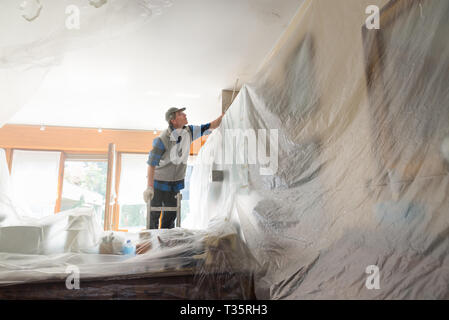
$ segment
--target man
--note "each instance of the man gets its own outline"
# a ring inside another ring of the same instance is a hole
[[[217,128],[221,122],[223,114],[215,120],[209,123],[199,126],[187,125],[188,121],[184,110],[187,108],[171,108],[166,112],[165,117],[169,127],[161,133],[159,137],[153,140],[153,148],[149,154],[148,162],[147,187],[143,195],[145,203],[151,202],[151,207],[176,207],[177,203],[176,196],[184,187],[184,180],[185,176],[187,159],[190,152],[190,146],[192,142],[206,133],[210,130]],[[161,228],[173,228],[176,217],[176,211],[163,212],[161,223]],[[150,216],[150,229],[157,229],[159,226],[160,211],[151,211]]]

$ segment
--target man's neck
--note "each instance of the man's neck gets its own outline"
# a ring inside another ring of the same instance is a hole
[[[172,130],[181,129],[185,127],[183,126],[176,126],[176,127],[172,125],[170,125],[170,127]]]

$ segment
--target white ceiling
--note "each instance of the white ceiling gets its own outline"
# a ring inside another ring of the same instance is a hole
[[[60,64],[51,68],[38,90],[23,108],[18,111],[8,123],[58,125],[67,126],[151,130],[165,128],[164,113],[171,106],[185,106],[189,123],[196,124],[208,122],[221,114],[221,89],[233,89],[237,77],[240,86],[254,75],[294,16],[303,0],[171,0],[171,6],[165,6],[144,25],[131,33],[96,43],[88,48],[68,52]],[[45,19],[46,1],[41,0],[43,7],[40,17],[27,24],[39,23],[39,19]]]

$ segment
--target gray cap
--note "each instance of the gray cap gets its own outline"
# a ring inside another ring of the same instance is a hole
[[[165,115],[165,118],[167,122],[170,122],[171,116],[174,112],[175,113],[179,111],[183,111],[187,109],[185,108],[179,108],[173,107],[168,109]]]

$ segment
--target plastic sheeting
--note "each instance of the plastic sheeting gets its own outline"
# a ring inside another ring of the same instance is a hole
[[[34,218],[10,197],[9,178],[4,150],[0,149],[0,239],[0,298],[5,299],[101,299],[128,298],[143,299],[177,298],[182,299],[249,299],[254,297],[253,276],[257,263],[237,232],[237,226],[226,223],[218,224],[206,231],[179,228],[173,229],[149,230],[138,232],[123,232],[103,231],[93,208],[77,208],[54,214],[50,213],[42,218]],[[79,278],[80,291],[70,291],[71,281],[66,289],[68,278],[76,274]],[[124,247],[128,239],[136,249],[136,254],[125,254]]]
[[[240,224],[242,235],[261,266],[256,283],[257,297],[278,299],[449,299],[449,184],[447,146],[449,131],[449,45],[447,38],[449,23],[449,2],[436,0],[422,1],[337,1],[315,0],[306,1],[287,32],[253,82],[245,85],[227,112],[219,129],[213,132],[201,150],[191,178],[191,211],[198,213],[183,225],[192,228],[206,228],[222,219]],[[368,5],[380,7],[380,29],[366,29],[365,24],[370,15]],[[224,182],[211,181],[212,170],[223,170]],[[265,148],[266,160],[253,147],[261,141]],[[234,162],[225,162],[234,143]],[[277,158],[268,161],[271,152],[277,152]],[[270,167],[277,169],[274,174],[266,174]]]
[[[183,274],[193,279],[198,287],[188,289],[180,282],[165,285],[164,291],[174,298],[214,298],[218,297],[237,298],[252,298],[252,272],[255,262],[237,233],[235,226],[225,224],[207,231],[189,231],[185,229],[153,231],[148,238],[142,239],[140,233],[104,232],[95,218],[93,210],[89,208],[74,209],[55,214],[42,212],[43,218],[30,218],[30,212],[13,198],[3,149],[0,158],[0,296],[7,297],[5,285],[13,292],[10,297],[21,298],[20,289],[15,293],[11,285],[40,282],[65,281],[70,270],[79,270],[81,280],[111,277],[150,277],[154,274],[168,277]],[[172,5],[171,0],[90,0],[51,1],[25,0],[19,4],[10,0],[0,3],[0,94],[1,98],[0,127],[19,109],[24,105],[42,83],[47,72],[59,64],[70,53],[136,30],[144,25],[153,17],[160,14]],[[126,240],[131,240],[134,245],[140,248],[137,256],[126,256],[122,251]],[[111,289],[112,284],[107,288],[83,291],[81,297],[101,297]],[[145,298],[145,292],[158,292],[161,282],[145,284],[141,298]],[[116,284],[117,290],[132,290],[136,283],[128,284]],[[204,283],[208,285],[208,290],[202,291]],[[42,287],[34,292],[43,292]],[[46,298],[55,298],[61,296],[55,295]],[[23,195],[31,199],[30,195]]]
[[[194,267],[196,274],[205,275],[204,270],[248,269],[256,274],[256,293],[258,298],[285,299],[449,299],[449,218],[448,214],[449,198],[448,154],[449,118],[449,48],[446,40],[448,32],[449,2],[441,0],[415,1],[310,0],[305,2],[269,59],[251,83],[245,84],[223,119],[221,127],[213,132],[201,150],[191,177],[190,203],[191,213],[183,225],[186,229],[168,230],[169,240],[155,234],[145,242],[155,249],[169,243],[176,246],[172,249],[147,251],[135,257],[66,252],[59,256],[2,254],[0,278],[9,283],[66,276],[64,267],[70,264],[80,265],[82,274],[92,276],[146,272],[162,268]],[[374,4],[382,9],[379,30],[366,29],[367,7]],[[233,250],[216,250],[207,239],[226,239],[230,234],[236,241],[225,241]],[[212,170],[223,171],[223,181],[212,181]]]
[[[12,1],[1,1],[0,6],[0,94],[2,98],[2,106],[0,110],[0,127],[4,125],[18,110],[24,106],[37,90],[52,67],[59,65],[67,54],[74,51],[94,46],[109,39],[137,30],[172,5],[172,0],[133,0],[129,1],[115,0],[50,0],[46,1],[32,0],[25,0],[20,2]]]

